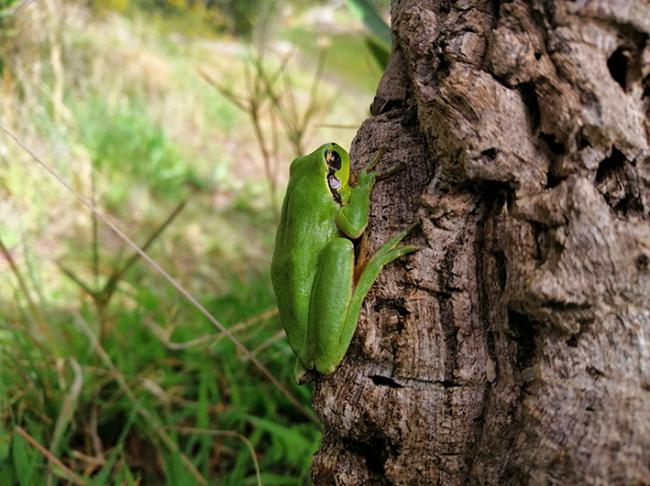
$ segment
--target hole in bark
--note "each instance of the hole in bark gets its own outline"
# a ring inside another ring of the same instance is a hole
[[[564,143],[557,141],[555,135],[547,133],[540,132],[540,136],[546,143],[553,154],[557,155],[561,155],[565,153],[566,149]]]
[[[609,157],[602,160],[596,173],[596,186],[599,191],[604,197],[608,204],[618,215],[627,216],[633,215],[635,216],[644,214],[644,204],[642,195],[636,185],[638,178],[637,168],[634,163],[627,164],[627,160],[623,153],[614,147]]]
[[[597,170],[596,177],[596,182],[601,183],[607,178],[611,176],[618,170],[623,168],[626,160],[622,152],[615,147],[614,146],[610,155],[610,156],[602,160]]]
[[[546,186],[547,190],[558,186],[562,181],[566,179],[565,177],[561,177],[555,176],[552,172],[548,172],[547,175]]]
[[[505,255],[502,251],[498,251],[494,253],[496,272],[501,292],[504,290],[507,282],[507,274],[506,259]]]
[[[576,143],[578,150],[582,150],[586,148],[591,146],[591,143],[587,135],[581,130],[576,136]]]
[[[491,160],[495,159],[498,152],[496,148],[492,147],[481,152],[481,155]]]
[[[532,133],[536,132],[539,127],[541,115],[540,107],[533,82],[518,84],[518,89],[523,101],[527,108],[528,114],[530,118],[531,128]]]
[[[627,86],[628,58],[627,50],[622,47],[618,47],[612,54],[607,61],[607,65],[611,76],[625,91]]]
[[[350,451],[364,458],[367,466],[370,471],[379,474],[383,476],[385,472],[384,465],[388,456],[388,444],[386,440],[377,438],[371,439],[366,443],[364,443],[353,441],[345,441],[345,447]]]
[[[406,109],[403,110],[403,114],[400,122],[401,126],[405,127],[409,127],[417,125],[418,119],[418,114],[417,107],[415,103],[410,102],[406,104]]]
[[[536,60],[540,60],[542,56],[542,53],[538,51],[535,51],[534,56]]]
[[[508,311],[508,324],[512,334],[513,338],[517,345],[517,364],[520,370],[531,367],[535,360],[536,348],[535,342],[537,333],[534,323],[525,315],[510,309]]]
[[[612,207],[616,212],[625,216],[632,215],[638,215],[643,213],[643,205],[639,198],[633,196],[629,194],[625,194],[627,195]]]
[[[502,1],[500,0],[493,0],[494,12],[493,28],[497,28],[496,27],[500,18],[501,12],[501,5]],[[504,4],[505,3],[509,3],[505,0]]]
[[[645,254],[640,254],[636,257],[635,262],[635,264],[636,268],[640,271],[646,270],[647,269],[649,264],[650,264],[650,257],[649,257]]]
[[[482,193],[485,195],[489,211],[499,211],[505,203],[510,211],[514,202],[514,191],[507,182],[485,181],[481,181],[471,185],[472,189]]]
[[[380,375],[373,375],[369,377],[373,382],[376,386],[385,386],[391,388],[403,388],[403,386],[393,380],[392,378]]]
[[[375,312],[379,312],[383,309],[387,309],[395,311],[401,316],[406,316],[410,314],[410,312],[404,306],[402,301],[395,299],[377,299],[377,300],[373,308]]]
[[[443,388],[448,389],[453,388],[457,388],[461,386],[461,385],[450,380],[444,380],[435,382],[443,386]]]
[[[546,226],[536,222],[530,222],[537,246],[537,253],[536,258],[541,266],[546,260],[547,260],[551,245],[551,240],[548,229]]]
[[[577,347],[578,342],[578,338],[577,335],[573,335],[568,339],[566,340],[566,344],[570,347],[574,348]]]

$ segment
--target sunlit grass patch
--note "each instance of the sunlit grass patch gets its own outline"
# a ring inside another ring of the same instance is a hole
[[[87,149],[100,178],[111,177],[110,193],[106,194],[109,204],[116,206],[126,203],[126,198],[135,184],[146,187],[154,196],[176,199],[182,194],[183,185],[190,183],[200,184],[201,180],[197,175],[194,168],[187,164],[178,146],[170,140],[164,129],[149,117],[144,106],[136,101],[127,100],[114,109],[108,108],[101,98],[95,98],[88,103],[78,115],[78,122],[81,133],[81,140]]]

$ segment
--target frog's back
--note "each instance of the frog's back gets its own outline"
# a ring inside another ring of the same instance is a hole
[[[272,281],[277,298],[281,321],[287,333],[290,345],[297,353],[304,348],[306,340],[310,295],[321,249],[338,234],[335,219],[338,207],[327,187],[326,174],[307,165],[315,162],[306,157],[302,157],[292,162],[291,175],[283,203],[279,227],[277,232],[271,270]]]

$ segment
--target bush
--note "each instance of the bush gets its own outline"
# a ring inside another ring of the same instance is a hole
[[[251,36],[254,27],[263,17],[274,14],[278,4],[276,0],[137,0],[93,0],[93,4],[97,9],[123,11],[131,7],[139,8],[150,13],[157,13],[165,15],[197,15],[210,23],[216,31],[225,32],[246,38]],[[0,0],[0,2],[5,2],[13,0]]]

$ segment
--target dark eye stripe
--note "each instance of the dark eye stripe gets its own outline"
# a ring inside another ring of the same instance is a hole
[[[331,174],[329,175],[328,176],[328,183],[330,190],[334,191],[338,191],[341,187],[341,182],[335,175]]]

